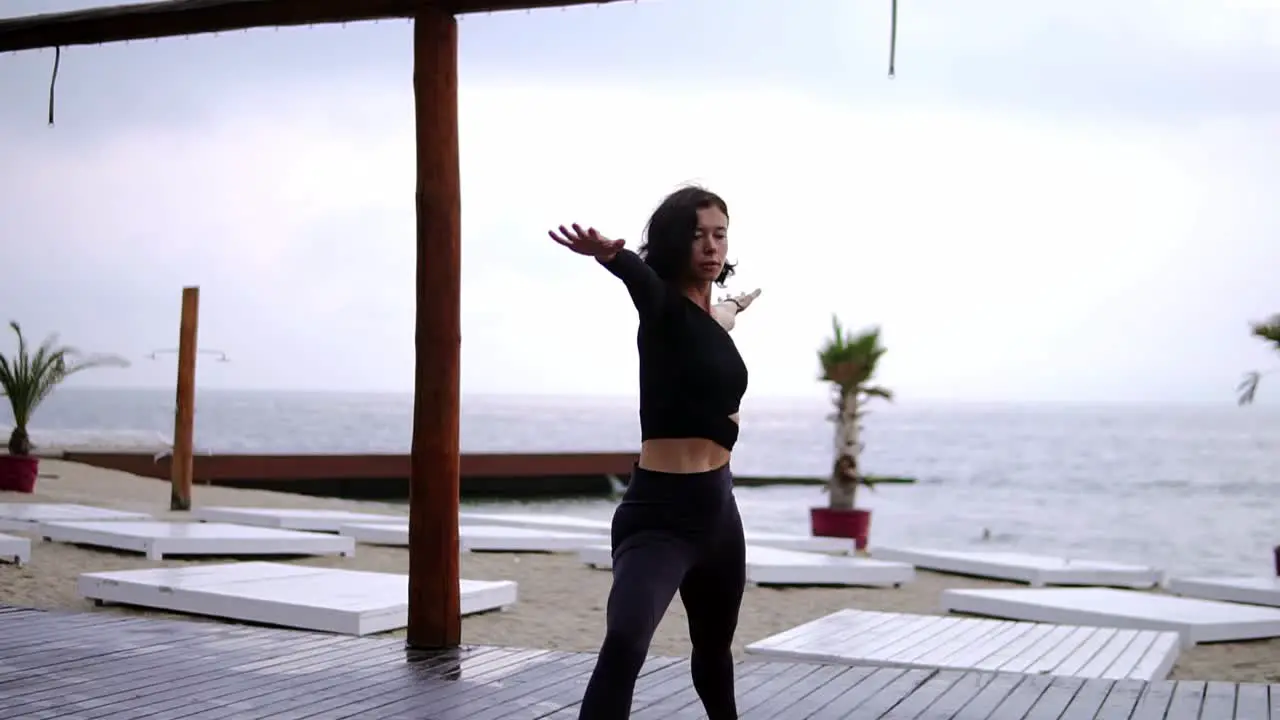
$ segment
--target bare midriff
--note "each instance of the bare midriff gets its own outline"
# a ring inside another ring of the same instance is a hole
[[[657,472],[676,474],[692,474],[705,472],[722,467],[730,462],[731,452],[713,441],[701,438],[656,438],[643,441],[638,463],[640,468]],[[735,423],[739,423],[739,414],[735,413],[729,416]]]

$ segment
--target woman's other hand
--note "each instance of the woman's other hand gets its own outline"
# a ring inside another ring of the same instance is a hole
[[[761,289],[757,289],[749,293],[745,293],[734,296],[725,296],[718,301],[718,304],[725,303],[729,303],[735,312],[735,314],[744,311],[761,293]]]

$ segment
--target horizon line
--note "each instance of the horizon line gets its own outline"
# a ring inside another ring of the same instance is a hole
[[[877,405],[882,409],[888,409],[908,403],[913,404],[972,406],[1048,405],[1063,406],[1165,406],[1175,405],[1214,406],[1236,403],[1231,397],[1222,400],[1168,399],[1081,400],[1044,398],[1007,399],[983,399],[932,397],[899,397],[895,403]],[[413,389],[397,390],[310,388],[220,387],[197,388],[197,394],[345,395],[413,397]],[[476,391],[459,393],[462,399],[508,399],[637,400],[639,393],[569,393]],[[61,392],[76,391],[121,393],[138,392],[150,393],[157,392],[172,393],[175,389],[165,385],[109,386],[77,385],[60,388]],[[826,400],[824,389],[821,394],[755,394],[743,400],[745,404],[754,400],[771,401],[803,401]],[[1269,403],[1254,403],[1265,407]]]

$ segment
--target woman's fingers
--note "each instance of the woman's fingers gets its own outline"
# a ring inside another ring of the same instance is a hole
[[[578,247],[584,243],[584,238],[581,233],[572,231],[562,225],[558,227],[559,235],[554,230],[549,232],[552,238],[561,244],[571,248]]]
[[[563,238],[554,231],[548,231],[548,235],[554,240],[558,243],[566,247],[573,248],[573,243],[567,239]]]
[[[605,237],[592,227],[584,230],[579,224],[574,223],[569,227],[562,225],[558,227],[559,233],[554,230],[548,231],[549,236],[558,243],[578,253],[588,255],[600,255],[611,251],[615,252],[623,247],[625,240],[611,240]]]
[[[759,288],[749,293],[741,294],[734,301],[739,307],[739,311],[744,310],[760,295],[761,291]]]

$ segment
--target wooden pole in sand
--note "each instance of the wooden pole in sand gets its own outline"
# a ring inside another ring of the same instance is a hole
[[[171,464],[171,511],[190,511],[193,474],[193,444],[199,291],[199,287],[184,287],[182,295],[176,395],[176,403]]]
[[[459,506],[459,439],[461,209],[457,93],[457,23],[452,13],[435,5],[421,8],[414,19],[414,81],[416,118],[417,214],[417,246],[414,420],[410,469],[408,646],[425,649],[452,648],[461,645],[458,518]]]

